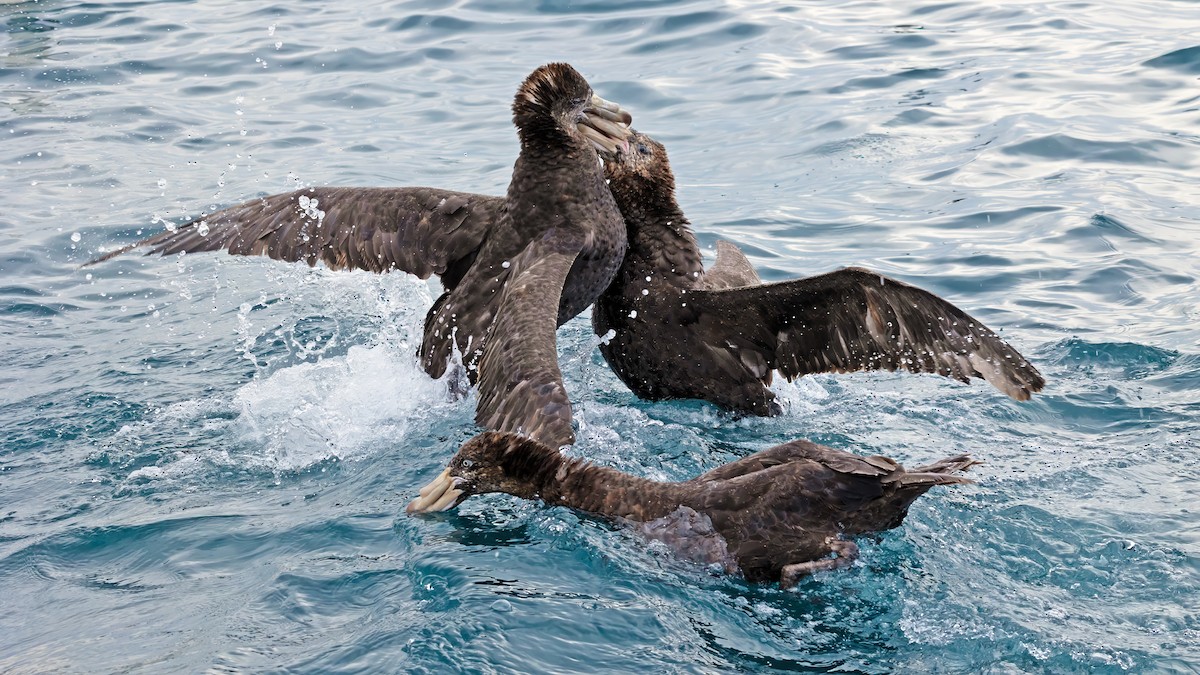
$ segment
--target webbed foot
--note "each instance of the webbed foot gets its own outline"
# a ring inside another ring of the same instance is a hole
[[[829,558],[800,563],[796,563],[783,566],[781,573],[780,584],[782,589],[788,589],[795,585],[801,577],[819,572],[847,567],[851,565],[857,557],[859,552],[857,545],[853,542],[830,537],[825,541],[831,553],[837,554],[837,558]]]

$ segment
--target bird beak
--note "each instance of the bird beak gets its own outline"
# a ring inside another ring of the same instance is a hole
[[[629,112],[621,108],[619,104],[605,100],[594,94],[589,104],[583,111],[582,117],[578,125],[580,132],[590,141],[597,151],[606,155],[613,155],[620,149],[628,151],[628,140],[632,133],[630,126],[632,118]]]
[[[456,477],[451,477],[449,466],[432,481],[419,491],[419,497],[411,501],[406,508],[406,512],[411,515],[415,514],[445,511],[457,505],[465,493],[456,487],[463,479]]]

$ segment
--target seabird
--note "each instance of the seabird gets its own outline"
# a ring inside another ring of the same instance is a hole
[[[481,381],[476,420],[484,428],[519,432],[554,443],[572,443],[571,412],[556,361],[554,329],[588,307],[608,285],[622,262],[627,243],[623,221],[604,180],[596,150],[618,151],[628,133],[629,113],[595,95],[586,80],[570,64],[554,63],[536,69],[521,85],[511,106],[521,148],[505,198],[422,187],[383,188],[339,187],[310,188],[250,200],[109,253],[87,264],[100,262],[140,246],[161,255],[223,250],[236,255],[263,255],[285,261],[323,262],[332,269],[399,270],[425,278],[437,273],[445,290],[427,313],[420,355],[424,368],[434,378],[442,376],[457,345],[472,382]]]
[[[675,181],[664,146],[637,131],[627,145],[604,150],[605,172],[628,231],[629,247],[617,277],[596,302],[592,315],[595,334],[614,336],[599,346],[604,358],[623,382],[642,399],[703,399],[740,414],[775,415],[781,410],[768,386],[776,370],[790,381],[805,374],[878,370],[934,373],[962,381],[980,377],[1014,399],[1024,401],[1046,383],[1035,367],[985,325],[952,304],[928,292],[867,269],[852,267],[801,279],[763,285],[746,256],[732,243],[718,242],[716,263],[705,271],[697,241],[675,197]]]
[[[882,456],[862,457],[803,440],[789,442],[724,465],[692,479],[680,482],[657,482],[563,455],[553,447],[514,434],[485,432],[466,442],[446,467],[405,509],[410,515],[451,509],[472,495],[497,491],[577,510],[635,528],[649,538],[663,542],[681,557],[743,575],[750,582],[780,582],[785,589],[807,574],[848,566],[857,557],[858,547],[846,537],[896,528],[903,521],[911,502],[934,486],[973,482],[955,474],[978,463],[965,454],[908,470],[893,460]]]

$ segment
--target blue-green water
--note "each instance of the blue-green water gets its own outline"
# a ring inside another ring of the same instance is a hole
[[[0,672],[619,672],[824,671],[849,672],[1200,672],[1200,467],[1200,7],[1191,2],[742,2],[493,2],[42,2],[0,4],[0,360]],[[708,574],[601,522],[500,496],[479,497],[443,518],[407,519],[402,507],[470,435],[473,404],[423,376],[412,355],[433,286],[401,275],[337,274],[264,260],[197,255],[175,260],[127,257],[84,271],[77,266],[101,249],[162,229],[162,222],[300,185],[427,185],[494,193],[503,191],[517,147],[507,105],[524,74],[550,60],[568,60],[670,149],[684,206],[707,248],[723,237],[743,246],[770,281],[858,263],[935,291],[998,329],[1047,374],[1048,390],[1026,405],[986,388],[906,375],[823,376],[778,386],[787,414],[775,419],[733,420],[700,403],[639,403],[602,364],[585,315],[559,330],[561,358],[579,422],[578,454],[642,475],[679,479],[796,436],[916,463],[963,451],[985,460],[976,485],[936,491],[917,503],[903,528],[862,541],[862,560],[848,571],[819,575],[790,592]]]

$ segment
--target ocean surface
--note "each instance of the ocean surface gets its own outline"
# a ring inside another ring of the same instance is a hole
[[[0,673],[862,672],[1013,673],[1200,672],[1200,4],[1193,2],[930,2],[585,1],[144,2],[3,1],[0,10]],[[560,355],[579,430],[574,454],[655,479],[681,479],[795,437],[918,463],[965,451],[983,460],[976,484],[935,490],[916,503],[902,528],[864,539],[854,567],[809,578],[791,591],[722,576],[674,558],[628,532],[566,510],[489,494],[439,517],[406,518],[402,508],[472,434],[473,403],[423,375],[413,356],[437,283],[213,254],[154,259],[133,255],[81,270],[90,257],[210,210],[305,185],[424,185],[500,194],[518,150],[508,105],[525,74],[554,59],[570,62],[670,150],[682,204],[709,256],[720,238],[739,244],[770,281],[860,264],[942,295],[999,331],[1048,376],[1046,392],[1022,405],[987,386],[912,375],[819,376],[776,385],[786,413],[774,419],[735,419],[699,402],[639,402],[602,363],[586,312],[558,331]]]

